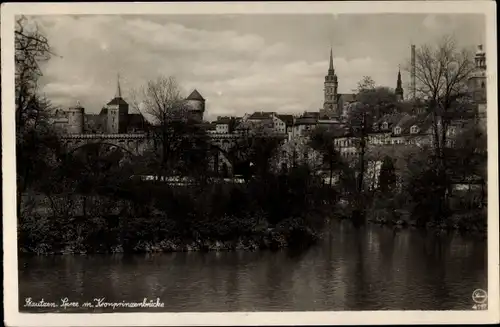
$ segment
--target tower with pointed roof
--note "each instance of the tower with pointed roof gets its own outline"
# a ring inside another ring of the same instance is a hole
[[[328,73],[325,77],[324,86],[324,99],[323,110],[324,114],[332,118],[340,118],[341,114],[338,109],[338,82],[333,65],[333,58],[332,49],[330,49],[330,57]]]
[[[186,102],[189,115],[190,118],[194,120],[199,122],[203,121],[203,119],[205,108],[205,100],[197,90],[196,89],[192,91],[192,92],[185,100]]]
[[[107,124],[107,132],[111,134],[126,133],[127,129],[127,122],[129,106],[127,102],[122,98],[119,75],[118,74],[117,81],[117,87],[115,97],[106,105],[107,111],[107,118],[106,116]]]
[[[395,94],[398,101],[403,101],[404,96],[403,98],[404,92],[402,86],[401,73],[399,68],[398,72],[397,81],[397,85],[395,90]]]

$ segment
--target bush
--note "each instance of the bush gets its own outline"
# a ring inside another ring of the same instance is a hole
[[[279,248],[286,246],[302,247],[310,245],[316,241],[324,222],[325,198],[332,196],[331,190],[323,188],[307,167],[296,167],[286,175],[268,175],[264,178],[255,178],[244,184],[220,183],[186,187],[170,186],[166,183],[156,182],[126,181],[117,186],[110,185],[110,189],[116,189],[120,192],[99,194],[85,197],[89,210],[67,210],[63,208],[57,212],[69,212],[66,216],[46,216],[22,215],[19,231],[19,241],[24,251],[42,253],[89,253],[185,250]],[[64,203],[63,198],[53,194],[51,198],[59,204]],[[119,209],[111,211],[111,194]]]

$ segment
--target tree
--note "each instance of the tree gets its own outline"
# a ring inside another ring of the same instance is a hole
[[[366,160],[369,133],[372,131],[373,122],[382,114],[386,112],[395,110],[396,106],[396,97],[388,88],[376,87],[375,83],[371,77],[365,76],[358,84],[356,98],[356,102],[353,107],[348,116],[348,122],[351,137],[355,140],[358,156],[355,199],[354,204],[356,209],[354,215],[364,217],[364,208],[366,204],[366,194],[364,194],[364,179],[367,165]]]
[[[436,184],[437,190],[437,210],[435,214],[440,220],[446,209],[446,194],[449,182],[446,176],[447,157],[446,153],[448,129],[452,120],[468,109],[468,96],[467,83],[474,69],[471,53],[465,49],[459,49],[454,39],[447,36],[435,45],[424,45],[417,49],[415,55],[415,67],[416,89],[418,96],[424,100],[432,120],[432,138],[433,162],[436,175],[440,183]]]
[[[358,84],[356,102],[348,116],[348,121],[352,136],[356,141],[359,157],[358,167],[357,190],[358,193],[362,192],[364,183],[364,177],[366,165],[367,139],[369,134],[372,130],[373,122],[379,117],[384,114],[395,110],[397,101],[395,94],[388,89],[383,87],[376,87],[374,82],[371,77],[365,76]]]
[[[52,55],[47,38],[39,31],[36,25],[31,23],[26,17],[22,16],[16,20],[15,33],[15,99],[17,171],[18,215],[20,214],[21,202],[21,194],[24,192],[38,180],[44,177],[44,173],[51,165],[55,165],[61,152],[60,144],[57,135],[53,130],[49,122],[50,112],[54,109],[48,100],[40,96],[38,86],[38,80],[42,76],[41,63],[46,62]]]
[[[329,184],[331,188],[334,172],[336,169],[347,168],[347,165],[344,163],[335,143],[335,139],[336,139],[345,135],[345,131],[342,129],[330,129],[322,127],[318,127],[312,131],[309,142],[311,147],[322,154],[323,158],[323,163],[327,165],[329,173]]]
[[[16,118],[16,131],[21,134],[28,128],[36,128],[46,117],[48,107],[48,102],[40,97],[38,93],[38,81],[42,74],[40,64],[50,59],[52,53],[47,39],[38,29],[36,25],[30,24],[26,17],[22,16],[16,20],[15,37],[15,74]]]
[[[481,185],[481,206],[484,206],[486,198],[487,168],[487,140],[485,131],[475,123],[471,123],[465,128],[453,139],[454,143],[454,147],[447,148],[445,153],[447,160],[447,175],[453,180],[463,183],[479,182]]]
[[[229,157],[235,169],[242,173],[247,181],[253,174],[263,178],[271,172],[272,159],[275,158],[278,149],[284,138],[278,135],[270,134],[248,133],[240,136],[229,151]]]
[[[380,170],[379,181],[379,187],[380,191],[384,193],[392,191],[396,185],[396,177],[395,168],[392,160],[389,156],[385,156]]]
[[[181,89],[175,78],[160,76],[155,80],[149,81],[146,86],[138,91],[133,92],[133,105],[138,111],[147,113],[153,120],[150,132],[153,140],[157,171],[159,175],[164,176],[174,174],[190,174],[195,170],[199,172],[208,166],[209,143],[208,138],[202,127],[191,119],[189,115],[189,109],[181,93]]]

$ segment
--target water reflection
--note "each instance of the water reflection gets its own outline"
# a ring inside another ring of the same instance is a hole
[[[486,245],[484,241],[465,238],[457,234],[439,235],[413,230],[394,231],[390,229],[371,226],[355,229],[346,222],[333,222],[323,243],[304,252],[254,252],[180,253],[128,256],[122,255],[23,257],[19,259],[20,299],[20,310],[26,311],[22,306],[26,297],[56,301],[64,297],[81,302],[104,296],[108,301],[141,301],[146,296],[149,300],[158,297],[166,304],[160,311],[192,311],[369,310],[467,310],[471,308],[471,295],[475,288],[487,289],[486,262]],[[73,311],[88,312],[88,310],[74,309]]]

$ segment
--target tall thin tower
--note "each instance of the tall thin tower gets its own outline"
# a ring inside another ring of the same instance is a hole
[[[415,57],[416,48],[414,44],[412,44],[411,47],[411,95],[413,100],[416,99],[416,70],[415,66],[416,66],[415,60],[416,55]]]

